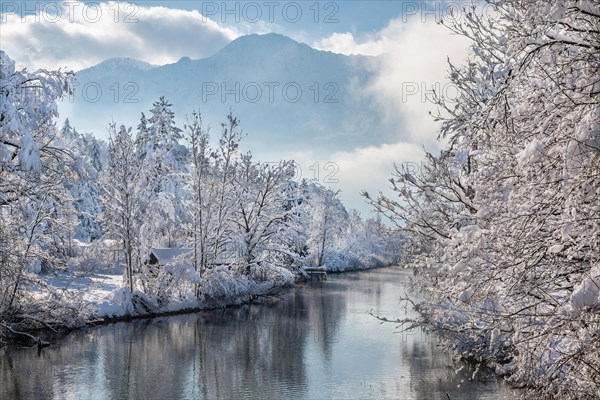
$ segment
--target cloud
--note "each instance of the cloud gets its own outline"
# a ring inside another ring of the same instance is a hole
[[[375,197],[381,190],[389,195],[389,179],[394,169],[394,165],[403,166],[414,172],[419,172],[424,154],[423,148],[415,143],[399,142],[398,143],[358,148],[350,151],[341,151],[332,153],[325,159],[314,152],[300,151],[289,152],[277,155],[284,159],[294,160],[299,167],[296,172],[300,178],[315,179],[325,186],[341,190],[341,197],[346,207],[357,209],[367,216],[371,209],[360,195],[363,189]]]
[[[110,2],[84,4],[78,1],[66,1],[62,3],[54,2],[44,6],[29,7],[27,17],[21,18],[22,10],[3,7],[2,22],[2,48],[18,63],[30,68],[66,68],[78,70],[94,65],[108,58],[117,57],[131,57],[155,64],[173,63],[183,56],[198,58],[209,57],[241,34],[233,28],[223,27],[196,11],[189,11],[156,6],[144,7],[126,3]],[[23,7],[28,3],[22,2],[13,5]]]
[[[356,196],[364,190],[375,196],[381,191],[387,192],[390,185],[388,181],[395,165],[417,170],[420,166],[424,153],[423,148],[413,143],[399,142],[397,143],[356,149],[348,152],[337,152],[331,155],[331,160],[338,167],[339,187],[342,191],[341,196],[347,206],[363,211],[371,208],[364,205],[364,199]]]
[[[313,43],[313,47],[347,55],[354,54],[380,56],[374,65],[375,77],[367,91],[375,100],[380,111],[390,126],[396,126],[397,143],[375,147],[360,148],[349,152],[332,153],[331,159],[339,166],[339,183],[345,203],[364,212],[370,209],[357,194],[363,189],[375,197],[380,190],[390,195],[388,179],[393,171],[393,165],[404,166],[416,172],[420,171],[424,158],[423,146],[431,153],[441,146],[437,141],[439,126],[428,113],[436,111],[436,107],[430,100],[433,88],[449,97],[456,97],[456,92],[447,79],[448,58],[455,64],[462,64],[467,58],[469,43],[467,39],[455,35],[432,19],[426,20],[417,16],[410,18],[406,16],[391,20],[385,28],[361,40],[350,33],[335,33]]]
[[[358,44],[353,34],[347,32],[345,33],[334,33],[328,37],[322,38],[313,43],[313,47],[322,50],[330,51],[341,54],[350,55],[361,55],[376,56],[384,54],[391,48],[391,44],[386,37],[379,37],[374,40],[366,41]]]
[[[469,43],[467,39],[453,34],[446,27],[436,24],[433,19],[427,20],[415,16],[411,18],[401,17],[391,20],[385,28],[361,41],[357,40],[351,33],[337,33],[314,42],[313,46],[319,49],[345,54],[358,54],[376,56],[381,56],[375,66],[376,76],[369,89],[386,119],[397,127],[397,135],[399,139],[413,143],[423,144],[429,149],[435,148],[439,126],[427,112],[436,111],[436,107],[430,101],[433,88],[451,98],[456,96],[455,88],[450,85],[446,77],[448,68],[447,57],[455,64],[462,64],[467,57]]]

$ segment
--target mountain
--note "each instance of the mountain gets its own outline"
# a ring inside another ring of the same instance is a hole
[[[221,122],[230,108],[241,121],[241,127],[248,134],[247,149],[264,150],[267,146],[272,155],[286,151],[319,150],[325,155],[337,150],[347,150],[361,146],[393,142],[391,127],[385,125],[368,88],[374,76],[375,57],[348,56],[317,50],[279,34],[243,36],[233,41],[213,56],[196,61],[184,56],[176,63],[158,66],[131,59],[111,59],[77,73],[78,89],[71,102],[62,105],[61,114],[66,117],[81,131],[91,131],[103,135],[110,120],[136,127],[142,111],[147,114],[152,102],[164,95],[173,105],[178,121],[185,122],[185,115],[197,109],[202,113],[203,120],[212,124],[212,135],[216,137]]]
[[[78,75],[84,76],[89,79],[98,79],[107,78],[115,75],[116,74],[131,76],[158,67],[158,66],[143,61],[130,58],[112,58],[104,61],[91,68],[80,71]]]

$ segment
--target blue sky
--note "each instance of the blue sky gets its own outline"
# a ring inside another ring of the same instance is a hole
[[[322,1],[307,0],[294,2],[290,1],[286,2],[250,1],[239,2],[231,1],[226,2],[218,1],[174,1],[170,2],[160,1],[142,1],[137,4],[150,6],[159,4],[174,8],[203,11],[210,17],[216,20],[225,21],[225,25],[234,25],[236,13],[227,14],[227,10],[232,11],[239,7],[240,21],[244,19],[250,21],[256,19],[261,22],[267,22],[271,16],[274,23],[272,28],[288,34],[298,33],[304,35],[309,39],[315,40],[321,37],[329,35],[335,32],[351,32],[358,35],[369,34],[385,27],[392,17],[401,15],[403,10],[413,10],[407,3],[415,3],[396,0],[382,1],[359,1],[355,0],[337,1]],[[302,17],[296,17],[296,4],[300,5],[302,12]],[[256,10],[260,10],[261,18],[257,18]]]

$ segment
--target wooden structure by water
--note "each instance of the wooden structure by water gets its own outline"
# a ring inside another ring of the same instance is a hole
[[[327,279],[327,275],[326,270],[324,267],[308,267],[304,269],[305,273],[309,276],[311,280],[315,279],[320,280],[325,280]]]

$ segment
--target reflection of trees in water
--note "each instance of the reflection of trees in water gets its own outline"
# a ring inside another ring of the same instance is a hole
[[[335,333],[333,326],[339,326],[345,305],[342,297],[329,294],[328,289],[305,291],[300,287],[293,289],[294,293],[275,303],[243,306],[239,308],[174,317],[114,324],[73,333],[54,346],[43,350],[40,357],[31,362],[34,350],[5,352],[0,358],[0,398],[61,398],[67,393],[81,393],[88,397],[95,389],[109,398],[169,398],[190,396],[204,398],[236,398],[245,393],[261,393],[262,397],[279,396],[297,397],[307,387],[304,357],[306,344],[317,341],[325,356],[330,355]]]
[[[188,396],[204,398],[238,398],[245,395],[261,393],[261,398],[292,398],[301,396],[306,389],[307,382],[304,356],[307,343],[317,341],[325,355],[331,354],[332,338],[332,326],[338,326],[345,307],[343,297],[330,294],[327,288],[307,291],[299,287],[282,300],[265,304],[247,305],[237,308],[172,318],[166,323],[152,324],[140,331],[119,334],[136,338],[135,343],[128,342],[126,351],[117,351],[122,354],[132,351],[131,362],[127,365],[112,365],[112,371],[125,371],[129,365],[131,374],[129,394],[133,397],[150,398],[173,396],[186,388]],[[154,387],[145,382],[157,382],[161,387]],[[170,368],[170,373],[163,373]]]
[[[306,390],[307,382],[305,360],[306,346],[311,342],[317,341],[322,348],[324,355],[330,353],[331,340],[323,328],[326,324],[339,326],[339,318],[342,313],[343,301],[334,296],[330,296],[326,289],[316,290],[307,290],[302,287],[296,287],[282,300],[267,304],[247,305],[240,308],[227,310],[222,317],[203,326],[213,326],[216,333],[227,333],[230,339],[212,335],[213,340],[207,348],[207,354],[212,358],[216,357],[215,353],[221,354],[211,375],[207,376],[208,388],[218,388],[218,397],[227,398],[240,397],[242,387],[246,394],[260,394],[261,398],[290,398],[301,397]],[[231,363],[227,369],[217,367],[227,362]],[[207,318],[214,319],[214,313],[207,313]]]
[[[455,387],[458,383],[453,378],[454,370],[451,368],[452,362],[447,353],[440,352],[431,341],[421,341],[421,335],[417,333],[408,337],[408,342],[401,344],[401,351],[403,363],[408,366],[410,374],[409,378],[411,391],[416,399],[436,399],[443,395],[446,400],[445,393]]]
[[[298,297],[302,297],[305,299],[307,314],[306,320],[311,330],[311,340],[316,341],[327,363],[331,362],[332,351],[333,347],[338,340],[339,331],[346,308],[346,300],[344,296],[340,295],[340,292],[347,290],[347,286],[333,279],[323,282],[315,282],[307,284],[311,286],[312,290],[302,292]]]
[[[190,324],[188,320],[180,318],[174,320],[162,318],[156,321],[141,321],[125,328],[126,335],[123,340],[115,341],[113,350],[110,356],[117,364],[111,366],[105,365],[106,375],[117,374],[121,371],[127,371],[128,379],[123,379],[123,387],[114,395],[119,395],[127,392],[131,398],[155,398],[182,397],[185,389],[184,382],[185,376],[193,357],[193,352],[191,346],[193,339],[193,332],[189,330]],[[116,339],[118,335],[108,334],[108,339],[112,338]]]
[[[68,394],[73,398],[150,399],[175,398],[226,399],[259,397],[269,399],[316,397],[336,393],[335,384],[345,385],[345,397],[398,397],[410,399],[445,399],[446,391],[453,398],[481,398],[483,394],[494,392],[498,385],[485,386],[468,381],[469,371],[457,376],[447,352],[435,346],[432,339],[423,342],[420,332],[392,338],[393,342],[369,328],[371,321],[364,325],[354,325],[354,313],[366,312],[371,306],[388,315],[398,309],[395,301],[390,302],[390,292],[397,294],[400,273],[381,270],[372,273],[333,275],[328,281],[307,283],[291,289],[284,299],[222,310],[109,325],[75,332],[36,356],[35,349],[0,353],[0,399],[63,398]],[[309,381],[308,357],[316,356],[320,365],[310,371],[325,371],[320,383],[332,386],[320,387]],[[373,357],[365,361],[360,352],[345,358],[346,352],[364,349],[366,344],[369,352],[381,356],[383,365]],[[348,335],[338,330],[343,327],[357,330]],[[335,365],[343,370],[329,374]],[[465,382],[459,390],[457,386],[464,377]]]
[[[22,399],[32,397],[31,394],[35,392],[37,384],[43,380],[40,380],[34,365],[29,364],[29,358],[24,362],[17,357],[14,357],[11,353],[0,350],[0,398]],[[31,380],[31,384],[27,384],[22,388],[23,382],[17,378],[25,373],[27,373]]]
[[[199,386],[208,398],[238,398],[244,393],[260,393],[262,397],[269,397],[275,387],[279,396],[285,394],[285,387],[295,391],[305,386],[305,374],[303,360],[304,332],[296,326],[293,308],[299,306],[292,301],[286,300],[274,305],[247,305],[237,309],[226,310],[223,315],[216,318],[214,313],[206,313],[198,324],[201,341],[195,351],[202,353],[197,355],[199,375]]]
[[[509,389],[494,377],[488,375],[489,380],[484,384],[477,379],[471,380],[473,368],[466,367],[456,374],[456,370],[460,367],[453,363],[449,352],[436,345],[433,337],[422,341],[423,337],[420,332],[410,337],[406,343],[401,344],[401,351],[403,363],[408,366],[410,373],[410,381],[411,397],[418,399],[448,399],[447,392],[451,399],[475,399],[484,398],[486,394],[491,398],[493,393],[505,393],[509,396]],[[483,377],[482,373],[478,376]]]
[[[85,394],[89,397],[91,387],[103,379],[102,371],[88,366],[92,365],[97,366],[104,361],[105,348],[98,341],[98,331],[87,331],[78,332],[76,341],[68,343],[62,340],[59,345],[46,348],[36,357],[36,349],[13,349],[0,352],[0,398],[13,399],[23,399],[38,398],[42,399],[57,398],[65,398],[66,394],[74,395],[73,378],[89,383]]]
[[[160,370],[146,368],[145,381],[161,382],[171,397],[183,389],[188,396],[204,398],[239,398],[245,393],[261,393],[268,397],[270,387],[276,387],[280,396],[284,387],[303,387],[305,379],[302,358],[303,337],[293,341],[280,326],[294,321],[286,321],[282,313],[291,312],[289,308],[295,305],[291,303],[285,305],[287,309],[268,314],[278,319],[269,321],[265,315],[269,308],[264,306],[244,306],[240,308],[180,317],[164,326],[160,325],[143,336],[140,348],[145,347],[156,355],[150,356],[135,356],[132,370],[143,371],[143,363],[153,362]],[[147,393],[143,381],[133,380],[132,385],[136,387],[135,397],[146,398],[159,398],[160,390]],[[177,377],[161,374],[159,371],[177,365]],[[175,344],[170,350],[170,343]]]
[[[270,325],[286,323],[293,327],[293,313],[289,308],[300,307],[289,301],[283,309],[269,315],[278,319],[267,325],[260,318],[269,309],[251,306],[219,312],[204,313],[176,317],[137,321],[98,328],[86,334],[78,332],[66,338],[60,346],[47,348],[33,363],[31,355],[36,350],[7,352],[0,357],[0,398],[14,399],[27,398],[64,398],[66,393],[74,394],[76,389],[86,397],[101,393],[101,397],[118,399],[131,398],[155,399],[192,397],[199,398],[239,398],[242,393],[263,393],[268,397],[269,387],[276,387],[280,396],[284,387],[305,387],[305,376],[302,356],[305,337],[291,339],[286,331]],[[281,312],[291,312],[287,321]],[[298,330],[306,335],[311,332]]]

